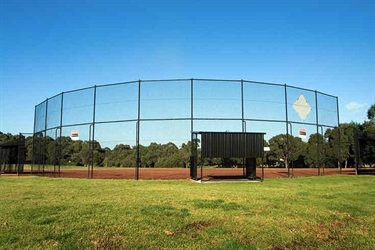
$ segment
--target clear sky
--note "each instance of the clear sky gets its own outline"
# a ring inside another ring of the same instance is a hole
[[[366,118],[366,111],[375,101],[375,0],[309,1],[250,1],[165,1],[67,0],[63,1],[49,0],[0,0],[0,131],[13,133],[33,131],[34,106],[47,98],[68,90],[102,84],[143,79],[195,78],[242,79],[287,84],[320,91],[339,97],[341,122],[363,122]]]

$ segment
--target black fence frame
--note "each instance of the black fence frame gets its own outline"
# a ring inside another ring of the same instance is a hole
[[[80,126],[84,125],[89,126],[90,163],[87,170],[87,178],[93,178],[94,173],[93,150],[93,143],[95,140],[95,125],[100,124],[123,122],[136,122],[136,160],[135,179],[140,179],[140,171],[139,171],[141,160],[140,152],[139,148],[140,144],[140,137],[141,131],[140,126],[141,122],[150,121],[190,121],[190,133],[194,132],[194,121],[240,121],[242,124],[242,131],[237,132],[247,132],[246,127],[246,122],[260,122],[281,123],[285,123],[286,134],[289,135],[292,130],[292,124],[299,124],[316,126],[316,133],[319,134],[319,129],[323,130],[323,127],[328,128],[338,128],[340,123],[339,114],[338,97],[323,93],[316,90],[312,90],[283,84],[243,80],[203,79],[189,79],[146,80],[142,80],[100,85],[63,92],[47,99],[39,104],[35,106],[34,126],[33,137],[33,160],[31,168],[31,173],[44,174],[46,162],[46,146],[41,146],[37,147],[39,139],[47,139],[47,131],[51,130],[55,130],[55,139],[60,138],[59,142],[54,145],[61,146],[56,148],[57,156],[54,166],[54,175],[60,176],[61,166],[61,148],[62,129],[67,127]],[[146,119],[141,117],[141,95],[142,83],[173,82],[178,82],[181,81],[190,81],[190,117],[178,118],[168,118]],[[214,82],[227,82],[240,83],[241,89],[241,118],[199,118],[194,116],[194,85],[195,81]],[[96,96],[97,88],[103,87],[107,87],[127,84],[138,84],[137,119],[106,121],[96,121]],[[284,88],[285,115],[285,119],[251,119],[245,118],[244,107],[244,83],[258,84],[268,86],[278,86]],[[63,117],[64,95],[70,93],[89,89],[93,89],[93,105],[92,122],[79,123],[66,125],[63,124]],[[291,121],[288,118],[288,89],[294,89],[314,93],[316,106],[315,108],[316,122],[314,123]],[[337,124],[324,124],[319,122],[318,107],[318,94],[330,97],[336,99]],[[53,127],[47,127],[48,105],[50,99],[61,96],[60,124]],[[45,103],[45,125],[43,129],[37,129],[36,125],[37,121],[37,107]],[[321,176],[321,166],[317,165],[318,173]],[[290,167],[288,167],[288,176],[294,175],[290,171]],[[318,142],[317,148],[319,156],[320,149]],[[36,161],[36,155],[39,155],[39,161]],[[191,141],[194,139],[192,134]],[[34,169],[37,164],[38,168]]]

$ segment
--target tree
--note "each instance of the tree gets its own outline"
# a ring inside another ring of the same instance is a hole
[[[178,148],[174,143],[170,142],[166,144],[159,145],[159,149],[161,154],[159,155],[157,160],[155,164],[156,167],[172,167],[183,166],[184,162],[182,158]]]
[[[291,135],[280,134],[273,137],[269,140],[270,150],[271,150],[268,155],[268,160],[270,161],[279,162],[281,159],[284,163],[286,168],[288,168],[289,161],[292,161],[297,160],[298,156],[302,153],[301,148],[303,148],[302,143],[303,143],[301,139],[297,137],[295,137]]]
[[[33,142],[32,153],[30,154],[34,155],[32,157],[35,164],[43,164],[44,159],[43,146],[44,137],[43,133],[37,133],[35,134],[34,135]]]
[[[184,162],[185,167],[190,165],[190,157],[192,153],[192,145],[191,141],[186,142],[188,143],[182,143],[181,147],[179,151],[181,152],[181,157]]]
[[[159,157],[160,157],[162,152],[161,148],[161,144],[158,144],[154,142],[149,144],[149,146],[145,148],[143,148],[141,156],[142,156],[142,164],[143,162],[146,166],[147,167],[151,167],[151,168],[155,167],[156,162],[157,162]]]
[[[74,155],[73,142],[70,137],[63,136],[63,137],[57,139],[59,142],[59,148],[61,156],[60,162],[64,165],[71,164],[72,161],[73,163],[72,157],[73,153]]]
[[[30,136],[26,138],[25,141],[26,154],[25,161],[29,163],[32,162],[33,158],[33,138],[34,137]]]
[[[356,129],[360,129],[360,125],[356,123],[352,122],[348,123],[340,124],[341,138],[341,143],[342,147],[341,148],[344,159],[344,165],[346,169],[349,165],[355,164],[354,163],[355,154],[354,147],[354,132]]]
[[[57,142],[51,138],[51,141],[48,142],[47,147],[47,159],[46,163],[52,165],[57,165],[58,163],[58,155],[57,146]]]
[[[81,156],[81,152],[83,147],[83,141],[79,140],[77,141],[72,141],[71,145],[70,146],[71,156],[70,154],[69,164],[71,164],[79,166],[85,165],[82,162]]]
[[[81,165],[88,166],[90,163],[91,154],[89,146],[89,142],[87,141],[86,141],[81,144],[82,145],[81,149],[79,153],[80,158],[79,165]]]
[[[341,142],[341,132],[340,128],[335,128],[331,129],[327,129],[325,133],[325,137],[327,138],[328,142],[327,162],[328,166],[334,166],[336,163],[338,168],[340,167],[340,163],[344,160],[344,150],[343,145]]]
[[[8,134],[2,133],[0,130],[0,143],[7,142],[14,139],[16,137],[12,135],[13,134],[7,133]]]
[[[325,163],[327,154],[327,143],[323,135],[315,133],[310,135],[308,142],[306,156],[306,160],[305,158],[306,164],[310,167],[320,167]]]
[[[135,147],[133,150],[129,145],[119,144],[115,146],[113,150],[108,149],[110,148],[105,148],[102,150],[102,154],[104,154],[103,164],[106,166],[113,167],[134,167],[135,165]]]
[[[375,122],[375,104],[373,104],[369,109],[367,112],[367,116],[370,122]]]
[[[365,121],[361,126],[360,128],[364,135],[368,138],[375,138],[375,104],[373,104],[369,109],[367,113],[367,114],[369,121]],[[362,162],[371,166],[375,163],[375,145],[374,141],[368,140],[367,140],[363,146],[363,150],[362,148],[361,153]]]

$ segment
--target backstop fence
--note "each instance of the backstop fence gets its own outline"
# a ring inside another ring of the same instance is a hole
[[[64,170],[72,169],[68,165],[82,165],[87,168],[80,174],[89,178],[109,167],[121,167],[114,177],[141,179],[173,178],[180,169],[189,178],[188,168],[191,149],[193,131],[233,132],[256,132],[265,133],[265,141],[279,134],[295,137],[299,136],[306,142],[312,134],[321,135],[322,139],[316,141],[316,158],[320,157],[325,133],[329,129],[338,128],[339,122],[338,97],[312,90],[287,85],[243,80],[182,79],[170,80],[142,80],[102,85],[63,92],[50,98],[35,106],[33,145],[33,163],[31,169],[32,173],[60,175]],[[224,166],[223,159],[217,159],[210,164],[219,173],[235,167],[234,163]],[[322,165],[318,160],[315,166],[320,173]],[[275,159],[276,165],[280,163],[280,159]]]

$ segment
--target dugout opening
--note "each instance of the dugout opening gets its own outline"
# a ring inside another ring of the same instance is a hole
[[[256,162],[256,158],[263,158],[264,152],[264,133],[230,132],[192,132],[192,148],[190,160],[190,179],[204,181],[227,180],[264,180],[264,172],[262,168],[261,173],[257,173]]]

